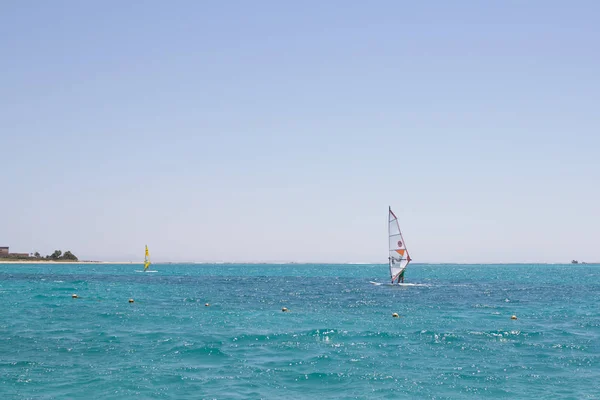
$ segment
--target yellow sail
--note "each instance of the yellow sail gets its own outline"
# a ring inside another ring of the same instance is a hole
[[[147,270],[151,263],[150,260],[150,256],[149,251],[147,246],[146,244],[145,251],[144,267],[144,271]]]

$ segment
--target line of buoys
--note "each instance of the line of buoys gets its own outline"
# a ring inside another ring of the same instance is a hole
[[[80,297],[76,294],[72,294],[71,298],[72,297],[73,299],[77,299]],[[133,298],[129,298],[128,301],[129,303],[133,303],[135,302]],[[205,307],[209,307],[210,305],[209,303],[205,303]],[[288,311],[287,308],[284,307],[282,310],[283,311]]]
[[[391,314],[393,318],[398,318],[400,317],[398,313],[395,312]],[[284,307],[282,307],[281,311],[284,312],[289,312],[288,308]],[[76,294],[72,294],[71,298],[76,299],[80,297]],[[518,319],[516,315],[512,315],[511,318],[512,320],[516,320]],[[134,303],[134,299],[132,298],[131,298],[127,301],[130,303]],[[205,307],[209,307],[210,305],[209,303],[205,303]]]

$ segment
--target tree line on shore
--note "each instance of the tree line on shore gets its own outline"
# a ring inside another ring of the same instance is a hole
[[[1,257],[5,259],[18,260],[30,260],[34,259],[42,261],[78,261],[78,258],[71,251],[67,251],[63,253],[61,250],[55,250],[52,254],[43,256],[38,252],[36,252],[32,255],[10,254]]]
[[[71,251],[67,251],[63,254],[61,250],[56,250],[50,255],[46,255],[44,259],[56,261],[59,260],[74,261],[78,261],[78,259]],[[43,258],[40,254],[39,252],[35,252],[34,257],[39,259]]]

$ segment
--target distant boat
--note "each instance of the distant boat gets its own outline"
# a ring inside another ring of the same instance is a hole
[[[572,260],[571,263],[573,264],[577,264],[580,263],[576,260]]]
[[[144,271],[146,271],[150,265],[151,264],[149,250],[148,251],[148,247],[146,244],[145,248],[145,252],[144,267]]]
[[[388,256],[390,273],[392,284],[396,281],[399,283],[403,283],[405,270],[411,260],[402,235],[396,215],[393,212],[389,206],[388,225],[389,247],[389,258]]]

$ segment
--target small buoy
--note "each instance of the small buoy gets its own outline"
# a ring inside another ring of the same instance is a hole
[[[72,298],[78,298],[78,295],[76,294],[72,294]]]
[[[393,312],[392,317],[397,318],[399,317],[398,313],[394,313]]]
[[[211,305],[209,303],[205,303],[205,307],[209,307]]]
[[[131,298],[127,301],[130,303],[134,303],[134,299]]]
[[[517,318],[517,316],[516,315],[512,315],[511,318],[512,320],[516,320]]]
[[[288,312],[288,309],[285,307],[283,307],[282,310],[282,312]]]

